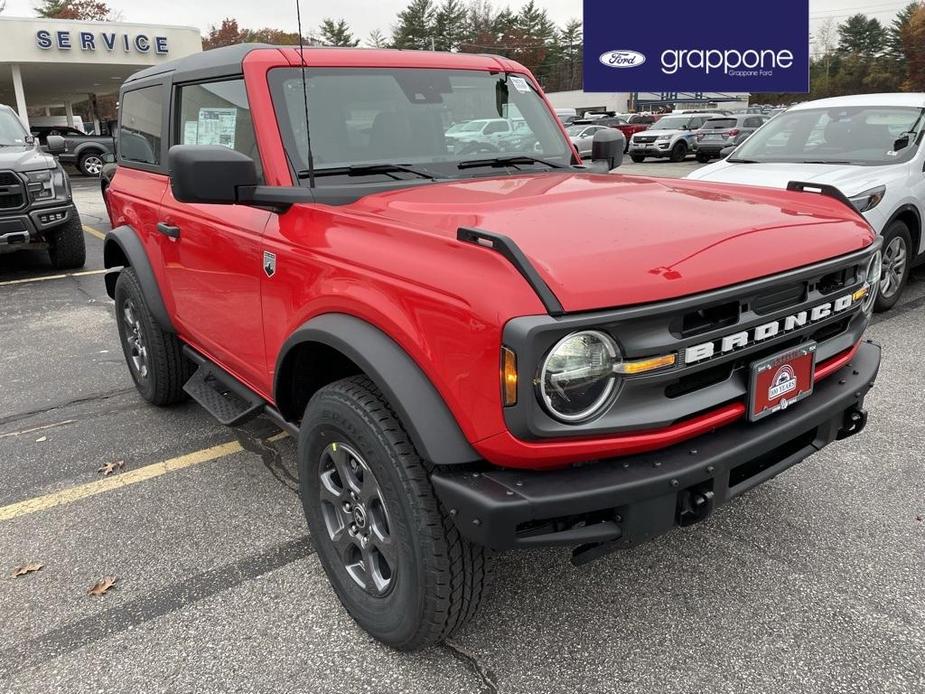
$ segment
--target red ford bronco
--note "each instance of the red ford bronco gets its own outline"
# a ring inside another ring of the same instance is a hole
[[[445,638],[473,615],[484,593],[494,550],[545,545],[571,546],[576,565],[707,518],[716,507],[865,426],[864,398],[878,373],[880,348],[863,340],[881,273],[878,239],[861,217],[832,190],[795,183],[788,191],[608,174],[622,159],[623,139],[614,129],[599,134],[591,163],[582,164],[532,74],[509,59],[479,55],[242,45],[211,51],[139,72],[122,87],[119,156],[105,193],[113,229],[105,241],[106,281],[129,369],[143,398],[160,406],[191,396],[226,425],[264,414],[297,437],[301,496],[313,543],[338,597],[360,626],[389,645],[408,650]],[[454,153],[447,129],[484,119],[509,119],[519,139],[486,139],[477,152]]]

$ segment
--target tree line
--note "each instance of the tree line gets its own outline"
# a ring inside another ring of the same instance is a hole
[[[497,8],[488,0],[411,0],[387,34],[381,29],[373,30],[365,39],[355,36],[345,19],[325,18],[305,39],[307,44],[349,47],[363,45],[370,47],[499,54],[518,61],[532,71],[547,91],[581,89],[582,73],[582,22],[576,18],[559,27],[549,17],[546,11],[530,0],[515,12],[509,7]],[[203,48],[211,48],[251,41],[290,45],[299,43],[299,34],[267,27],[255,29],[241,28],[234,18],[226,18],[220,24],[211,26],[203,40]]]
[[[886,25],[862,13],[854,14],[838,25],[831,19],[820,26],[813,36],[813,55],[810,68],[810,94],[789,94],[783,93],[752,95],[752,101],[776,103],[786,103],[852,94],[906,91],[925,91],[925,2],[915,0],[902,9],[892,21]]]

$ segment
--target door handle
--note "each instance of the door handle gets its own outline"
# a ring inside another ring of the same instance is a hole
[[[157,230],[161,233],[169,237],[174,239],[178,239],[180,235],[180,227],[176,226],[170,225],[164,222],[158,222],[156,226]]]

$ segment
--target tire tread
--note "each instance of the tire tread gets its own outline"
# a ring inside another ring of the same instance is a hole
[[[435,562],[427,583],[434,589],[425,591],[424,622],[415,637],[407,643],[395,645],[404,650],[412,650],[445,640],[474,616],[493,578],[493,552],[487,548],[470,543],[461,536],[451,516],[436,497],[430,478],[433,466],[418,455],[410,438],[395,412],[377,387],[368,377],[362,375],[347,378],[329,385],[319,391],[313,398],[332,397],[349,407],[371,423],[386,441],[400,466],[399,473],[405,483],[405,493],[412,494],[417,502],[411,509],[419,508],[421,518],[411,519],[415,524],[426,528],[428,537],[423,551],[430,552]]]

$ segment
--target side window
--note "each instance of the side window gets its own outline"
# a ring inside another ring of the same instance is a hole
[[[745,125],[746,128],[757,128],[762,125],[763,121],[760,117],[756,118],[750,118],[746,120]]]
[[[220,145],[233,149],[254,159],[260,174],[261,168],[253,123],[243,78],[183,86],[178,89],[179,110],[177,132],[179,144]]]
[[[156,165],[160,164],[163,120],[163,86],[158,85],[126,92],[122,96],[120,107],[120,121],[119,156],[122,161]]]
[[[509,129],[506,123],[497,122],[493,122],[488,125],[485,130],[485,134],[492,134],[504,132]]]
[[[689,126],[690,130],[697,130],[704,126],[704,122],[705,122],[703,118],[694,118],[690,120]]]

